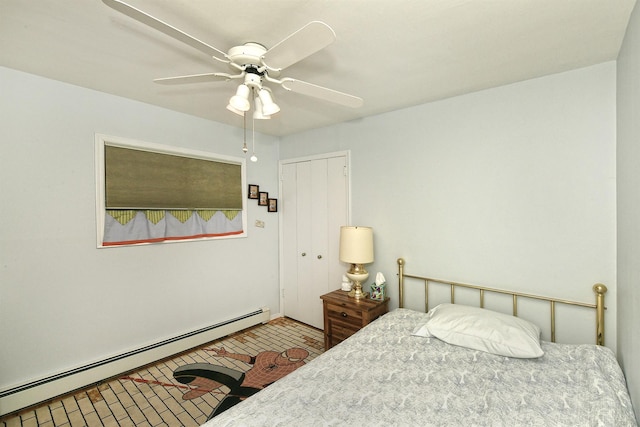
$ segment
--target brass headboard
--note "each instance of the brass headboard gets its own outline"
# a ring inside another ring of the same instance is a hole
[[[597,284],[592,287],[596,295],[596,300],[595,304],[585,303],[517,292],[462,283],[426,277],[407,274],[404,273],[404,266],[405,262],[403,258],[398,258],[399,296],[399,307],[404,308],[404,278],[418,279],[424,281],[425,309],[426,313],[429,309],[429,284],[434,283],[450,286],[450,299],[451,303],[455,303],[455,291],[456,287],[479,290],[480,307],[484,309],[484,297],[486,292],[488,292],[511,295],[513,302],[513,315],[518,316],[518,297],[537,300],[548,301],[550,305],[551,342],[555,342],[555,312],[556,304],[563,304],[590,308],[596,310],[596,344],[604,346],[605,340],[604,315],[605,305],[604,295],[607,291],[607,287],[603,284]]]

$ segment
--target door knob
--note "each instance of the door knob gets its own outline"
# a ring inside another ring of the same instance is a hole
[[[318,255],[317,257],[318,259],[322,259],[322,255]]]
[[[305,255],[306,257],[306,252],[305,254],[304,252],[300,255],[304,257]]]

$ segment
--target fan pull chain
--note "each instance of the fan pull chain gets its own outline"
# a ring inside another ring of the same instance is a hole
[[[243,141],[243,146],[242,151],[245,153],[249,152],[248,151],[246,140],[246,112],[243,112],[243,130],[244,134]]]
[[[256,119],[252,118],[252,143],[253,147],[252,148],[253,150],[252,155],[249,159],[253,162],[257,162],[258,159],[255,153],[255,120]]]

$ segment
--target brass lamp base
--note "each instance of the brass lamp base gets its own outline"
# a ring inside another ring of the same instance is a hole
[[[351,264],[351,269],[347,271],[346,276],[354,282],[353,289],[347,294],[351,297],[358,299],[366,298],[366,294],[362,290],[362,282],[366,281],[369,275],[369,274],[366,270],[362,264]]]
[[[362,291],[362,286],[360,282],[354,282],[354,286],[352,290],[348,293],[348,296],[357,299],[365,298],[366,294]]]

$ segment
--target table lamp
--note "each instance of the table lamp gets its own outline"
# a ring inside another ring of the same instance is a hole
[[[364,298],[365,294],[362,291],[362,282],[366,281],[369,275],[364,266],[364,264],[372,263],[374,261],[373,240],[372,227],[354,226],[342,226],[340,230],[340,242],[339,255],[340,261],[351,264],[350,269],[346,272],[346,276],[354,282],[354,287],[348,295],[357,299]]]

